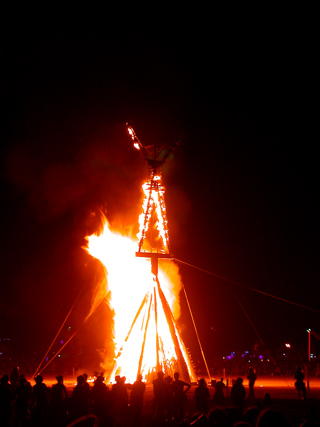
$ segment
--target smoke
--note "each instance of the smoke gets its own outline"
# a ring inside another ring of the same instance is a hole
[[[9,149],[6,163],[8,180],[19,193],[25,196],[33,214],[40,223],[49,222],[66,214],[67,212],[86,209],[91,211],[98,207],[109,205],[113,215],[116,216],[119,211],[124,210],[133,213],[134,207],[137,203],[136,198],[140,191],[140,183],[142,179],[141,168],[144,172],[142,161],[132,148],[129,139],[125,148],[121,139],[109,140],[112,136],[107,134],[96,137],[92,136],[92,142],[86,145],[71,144],[75,150],[67,155],[63,151],[59,156],[59,146],[47,150],[38,142],[25,141]]]
[[[141,185],[146,172],[144,162],[133,148],[124,125],[116,123],[112,126],[93,127],[80,136],[83,126],[73,134],[69,132],[68,137],[62,137],[63,128],[50,134],[50,129],[42,127],[38,134],[33,128],[34,139],[18,138],[6,147],[3,174],[5,186],[3,204],[3,236],[6,246],[3,252],[1,269],[4,286],[1,287],[1,311],[5,318],[12,318],[12,322],[2,322],[2,331],[7,336],[21,337],[21,346],[28,340],[31,345],[40,347],[39,360],[43,355],[79,292],[83,283],[87,283],[88,290],[75,307],[71,318],[73,330],[79,326],[86,317],[90,317],[80,332],[90,338],[88,328],[100,314],[107,297],[103,292],[105,288],[100,270],[83,248],[86,236],[98,231],[102,223],[100,211],[106,212],[111,222],[128,229],[134,228],[141,208]],[[111,313],[107,313],[106,334],[109,346],[112,342]],[[97,336],[91,345],[96,349],[96,342],[103,339]]]

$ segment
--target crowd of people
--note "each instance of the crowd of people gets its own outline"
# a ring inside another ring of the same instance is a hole
[[[35,384],[33,386],[16,367],[11,373],[2,375],[0,386],[0,425],[6,427],[22,427],[27,426],[46,427],[65,427],[80,419],[92,420],[92,425],[104,427],[146,426],[190,426],[245,427],[289,426],[284,415],[273,403],[270,395],[266,393],[263,401],[256,401],[254,390],[256,375],[253,369],[249,369],[246,378],[249,390],[248,396],[241,376],[235,380],[229,393],[223,379],[213,382],[209,387],[204,378],[200,379],[197,385],[190,391],[192,385],[180,379],[179,373],[175,372],[173,378],[160,371],[152,384],[152,398],[145,398],[146,386],[141,375],[138,375],[136,381],[132,384],[127,383],[125,377],[115,376],[115,382],[108,387],[105,383],[102,375],[96,376],[93,384],[89,384],[87,374],[79,375],[75,386],[68,391],[61,375],[56,377],[57,382],[50,387],[45,384],[42,375],[37,375],[34,379]],[[298,367],[295,376],[299,399],[306,399],[304,391],[304,375],[302,369]],[[307,427],[320,425],[314,412],[301,425]]]

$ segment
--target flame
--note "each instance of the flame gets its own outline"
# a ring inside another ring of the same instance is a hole
[[[137,236],[141,243],[144,239],[148,230],[152,209],[154,207],[158,221],[157,226],[160,238],[162,238],[163,248],[163,252],[169,253],[169,245],[168,226],[166,218],[166,210],[164,200],[164,188],[161,184],[161,175],[152,175],[149,181],[148,181],[142,185],[143,193],[144,191],[143,211],[139,217],[139,232]]]
[[[147,378],[159,368],[172,376],[177,367],[177,352],[162,304],[159,297],[159,292],[155,278],[150,269],[150,259],[136,257],[137,240],[113,230],[105,217],[104,229],[99,235],[95,234],[87,237],[88,245],[88,252],[103,263],[107,271],[107,286],[110,293],[110,303],[114,313],[114,323],[115,359],[114,368],[111,375],[118,373],[126,377],[129,382],[135,381],[139,372]],[[159,283],[173,315],[175,332],[191,378],[194,381],[194,376],[190,359],[180,336],[176,321],[180,315],[180,307],[178,295],[182,285],[178,267],[174,262],[162,260],[159,263]]]

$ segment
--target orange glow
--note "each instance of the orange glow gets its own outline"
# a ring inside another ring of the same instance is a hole
[[[142,186],[144,197],[139,223],[138,241],[113,230],[105,219],[104,228],[101,234],[88,236],[88,252],[103,263],[107,270],[106,290],[110,297],[110,305],[114,312],[114,334],[115,356],[112,372],[105,374],[109,377],[116,373],[126,377],[128,382],[134,382],[140,373],[151,381],[155,372],[161,369],[169,376],[178,370],[184,379],[196,380],[189,357],[180,336],[176,321],[180,315],[179,292],[182,287],[178,267],[170,261],[168,228],[162,181],[161,167],[170,152],[170,149],[160,160],[158,151],[154,145],[154,158],[150,158],[148,148],[141,144],[132,127],[127,124],[129,134],[136,148],[141,150],[149,165],[149,178]]]
[[[160,301],[157,285],[151,272],[149,259],[136,257],[137,240],[111,230],[109,223],[106,218],[102,234],[88,236],[88,252],[103,263],[107,271],[107,287],[111,294],[111,307],[114,311],[115,367],[111,375],[119,374],[126,377],[129,382],[135,381],[140,366],[140,373],[146,377],[157,370],[157,360],[159,363],[158,368],[162,369],[168,374],[172,375],[177,368],[177,357],[176,350],[163,307]],[[167,260],[160,260],[159,265],[159,282],[164,295],[169,305],[174,318],[174,326],[183,356],[186,362],[191,380],[195,380],[191,364],[175,322],[180,314],[180,308],[178,296],[182,285],[177,265]],[[142,304],[141,312],[137,314]],[[157,338],[158,333],[158,347],[156,344]]]
[[[169,245],[168,226],[166,218],[166,211],[164,199],[164,188],[161,184],[161,175],[152,175],[150,179],[142,186],[144,194],[143,211],[139,218],[139,229],[138,238],[141,243],[144,239],[148,230],[152,209],[155,210],[158,221],[157,226],[159,235],[162,239],[163,248],[161,252],[168,253],[169,251]]]

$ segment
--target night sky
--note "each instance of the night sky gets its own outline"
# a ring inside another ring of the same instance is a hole
[[[183,28],[116,32],[86,28],[63,30],[27,27],[18,31],[13,26],[2,39],[1,118],[1,220],[0,336],[12,338],[18,351],[37,352],[36,358],[41,358],[80,291],[84,289],[70,320],[73,330],[79,327],[88,310],[102,267],[82,250],[85,236],[99,229],[99,208],[104,211],[113,225],[135,228],[141,205],[141,184],[147,173],[145,162],[132,145],[124,124],[131,123],[143,144],[172,144],[178,137],[181,143],[164,166],[163,180],[167,190],[166,199],[172,253],[177,259],[247,286],[314,309],[319,310],[318,242],[319,238],[318,203],[319,185],[316,122],[316,65],[311,38],[296,27],[277,29],[268,26],[259,32],[215,33],[207,26],[197,32],[187,25]],[[267,347],[276,348],[288,342],[307,351],[307,327],[320,333],[319,313],[280,301],[209,275],[184,264],[179,266],[205,352],[211,356],[226,354],[231,351],[252,349],[258,338],[239,304],[238,299]],[[102,304],[74,339],[92,349],[102,347],[106,338],[101,332],[109,323],[107,308]],[[185,301],[182,295],[181,329],[196,360],[199,353]]]

